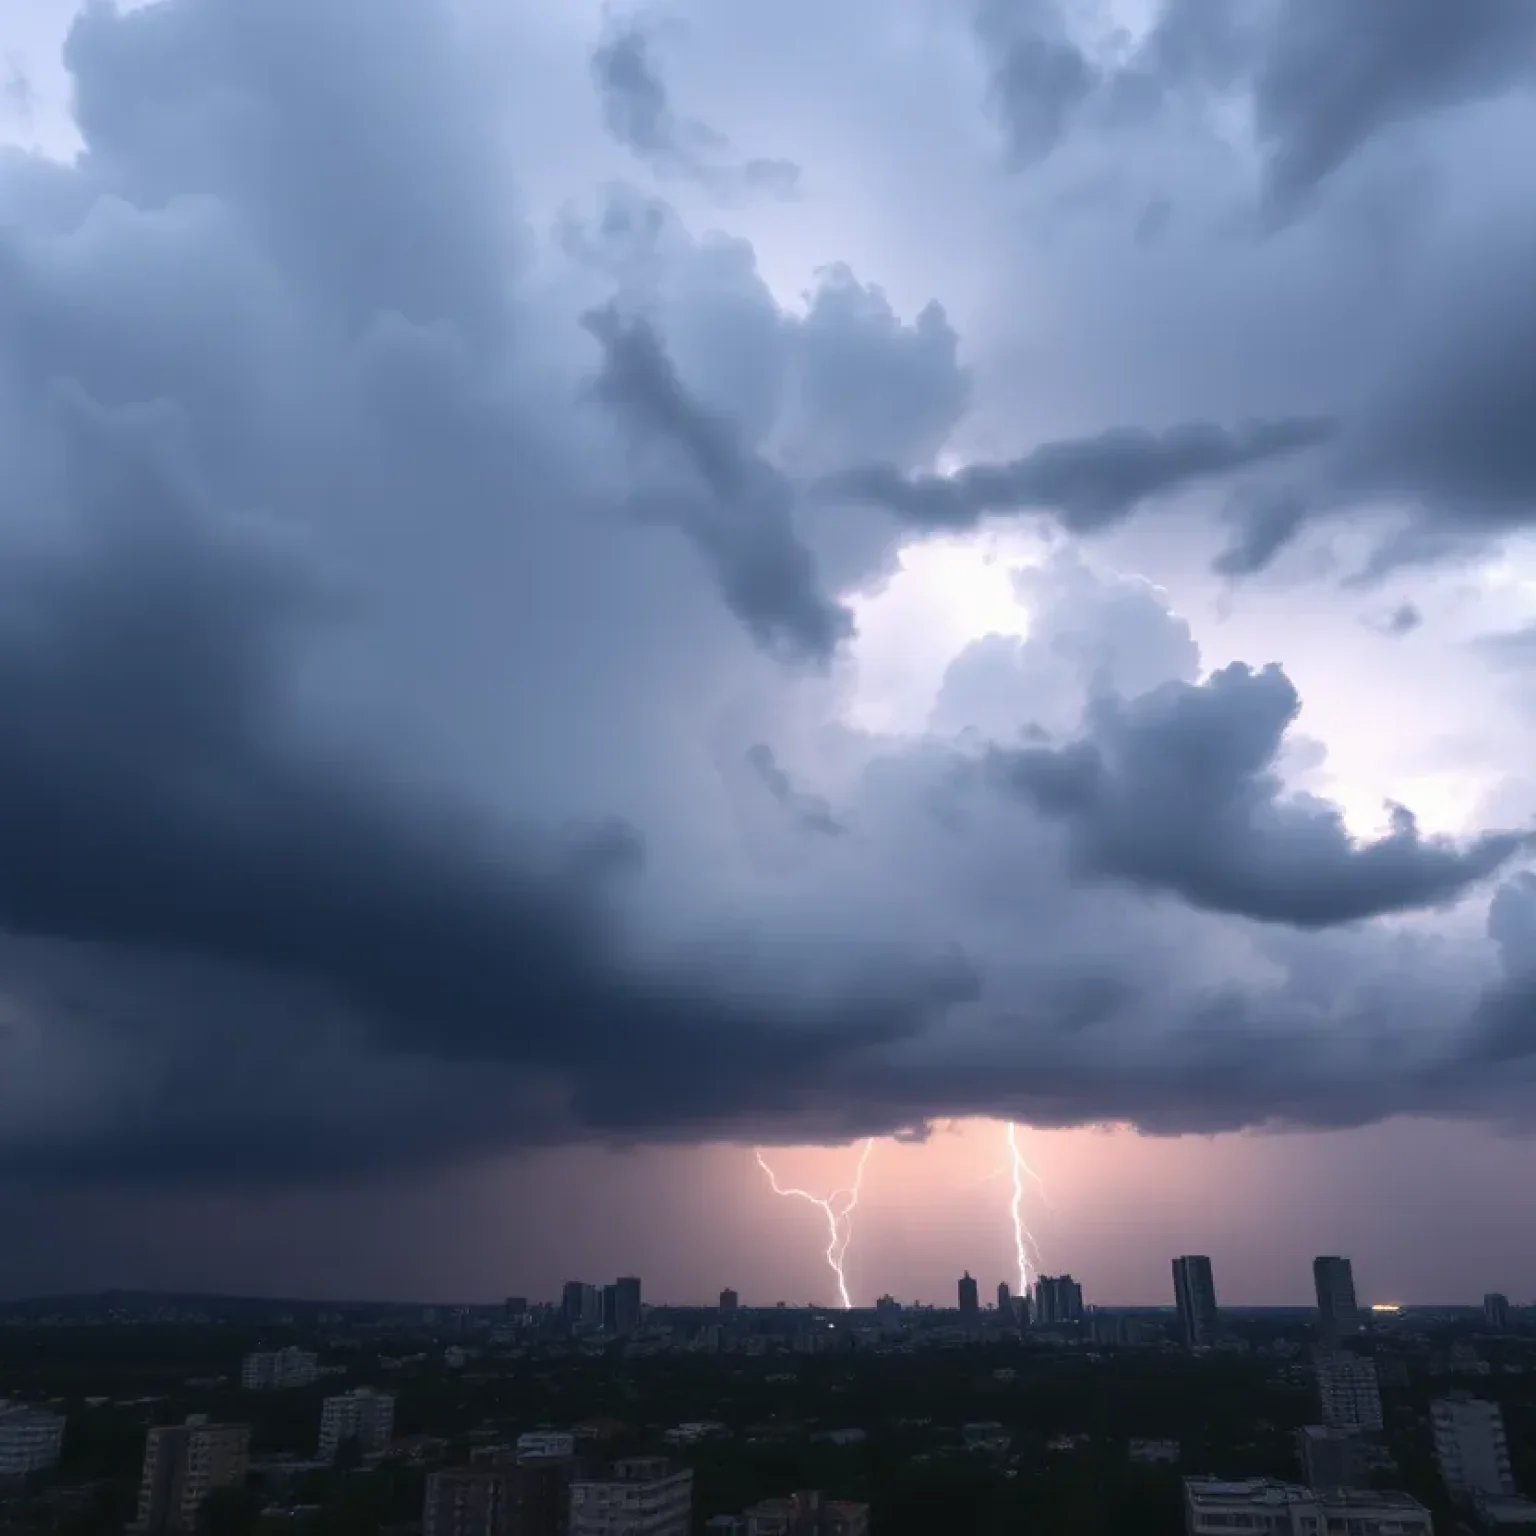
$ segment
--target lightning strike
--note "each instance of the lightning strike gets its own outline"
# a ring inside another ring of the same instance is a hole
[[[863,1142],[852,1186],[835,1190],[824,1198],[803,1189],[781,1185],[760,1149],[755,1150],[757,1163],[767,1176],[773,1192],[778,1196],[799,1198],[819,1208],[826,1215],[829,1239],[825,1254],[826,1261],[834,1276],[841,1306],[846,1310],[853,1306],[846,1282],[845,1261],[851,1238],[851,1214],[858,1204],[865,1168],[875,1140],[872,1136]]]
[[[1024,1157],[1018,1142],[1016,1122],[1006,1123],[1006,1137],[1012,1180],[1010,1211],[1018,1275],[1019,1295],[1027,1297],[1029,1293],[1030,1273],[1038,1247],[1025,1222],[1023,1214],[1024,1180],[1026,1175],[1039,1184],[1041,1179]]]

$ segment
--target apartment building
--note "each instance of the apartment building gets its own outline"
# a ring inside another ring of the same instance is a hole
[[[1352,1432],[1376,1433],[1384,1427],[1383,1411],[1375,1363],[1371,1359],[1325,1348],[1315,1351],[1313,1359],[1323,1423],[1331,1428]]]
[[[391,1395],[362,1386],[349,1393],[327,1397],[322,1408],[318,1455],[321,1460],[334,1461],[343,1444],[354,1441],[364,1455],[380,1454],[389,1446],[393,1433],[395,1398]]]
[[[575,1480],[571,1489],[569,1536],[692,1536],[693,1470],[676,1468],[664,1457],[630,1457],[614,1462],[607,1478]]]
[[[206,1498],[217,1489],[243,1486],[249,1470],[249,1425],[209,1423],[205,1415],[192,1415],[181,1425],[152,1428],[148,1434],[136,1518],[129,1529],[135,1532],[163,1532],[194,1531],[199,1509]]]
[[[869,1536],[869,1506],[863,1503],[825,1499],[819,1491],[800,1491],[787,1496],[766,1500],[747,1509],[741,1518],[742,1536]]]
[[[244,1390],[253,1391],[283,1390],[311,1385],[318,1379],[318,1356],[292,1346],[278,1351],[258,1352],[247,1355],[242,1363],[241,1385]]]
[[[1515,1490],[1502,1412],[1497,1404],[1460,1392],[1431,1404],[1431,1423],[1436,1459],[1447,1490],[1455,1497],[1466,1499],[1481,1495],[1496,1498],[1514,1496]]]
[[[1431,1513],[1407,1493],[1340,1489],[1320,1491],[1266,1479],[1226,1481],[1205,1476],[1184,1480],[1186,1536],[1231,1536],[1237,1529],[1255,1536],[1322,1536],[1334,1532],[1348,1532],[1350,1536],[1434,1536]]]
[[[66,1421],[61,1415],[23,1405],[0,1402],[0,1479],[20,1477],[52,1468],[59,1461]]]

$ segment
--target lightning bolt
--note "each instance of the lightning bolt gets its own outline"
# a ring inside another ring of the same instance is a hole
[[[781,1185],[760,1149],[755,1149],[756,1161],[767,1177],[775,1195],[801,1199],[819,1208],[825,1215],[828,1227],[828,1243],[825,1253],[826,1262],[834,1275],[841,1305],[846,1310],[853,1306],[846,1283],[845,1260],[851,1238],[851,1214],[858,1204],[865,1169],[875,1139],[871,1137],[863,1141],[852,1186],[832,1191],[825,1199],[803,1189]]]
[[[1011,1121],[1006,1124],[1007,1166],[1011,1171],[1012,1186],[1010,1210],[1020,1295],[1028,1297],[1030,1273],[1039,1248],[1025,1222],[1023,1210],[1025,1176],[1040,1184],[1040,1177],[1027,1161],[1019,1145],[1017,1124]]]

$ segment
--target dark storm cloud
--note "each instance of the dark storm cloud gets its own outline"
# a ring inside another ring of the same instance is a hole
[[[912,527],[929,531],[970,529],[986,517],[1024,511],[1050,513],[1070,532],[1093,533],[1129,517],[1142,503],[1203,480],[1228,476],[1330,441],[1337,424],[1320,417],[1250,423],[1232,430],[1210,423],[1191,423],[1159,433],[1122,427],[1091,438],[1046,443],[1023,457],[1003,463],[973,463],[950,475],[903,475],[887,466],[858,469],[832,478],[824,492],[882,505]]]
[[[884,738],[849,725],[851,612],[836,597],[880,570],[901,538],[1036,510],[1081,533],[1112,525],[1146,500],[1332,447],[1330,421],[1311,415],[1078,438],[944,478],[928,473],[972,399],[951,320],[920,297],[905,321],[878,287],[832,264],[798,308],[780,305],[740,236],[693,236],[656,201],[612,199],[583,250],[518,221],[520,152],[542,169],[549,142],[514,143],[499,107],[540,83],[519,55],[505,89],[464,55],[460,8],[424,0],[324,0],[162,0],[129,11],[91,5],[68,44],[84,151],[69,163],[0,156],[0,930],[0,1170],[34,1176],[299,1180],[581,1138],[839,1137],[1012,1108],[1053,1124],[1121,1116],[1166,1128],[1349,1121],[1474,1100],[1476,1061],[1445,1100],[1414,1053],[1444,1062],[1486,977],[1369,931],[1303,936],[1277,959],[1232,912],[1304,929],[1446,901],[1511,855],[1507,836],[1451,847],[1412,830],[1353,846],[1332,809],[1282,794],[1273,761],[1296,698],[1278,674],[1225,673],[1198,689],[1195,638],[1153,589],[1055,563],[1024,585],[1031,635],[978,648],[955,664],[934,717],[951,737]],[[598,71],[638,152],[662,157],[679,126],[646,53],[618,37]],[[977,741],[1017,741],[1039,717],[1071,741],[1085,696],[1099,698],[1083,741],[1055,752],[1000,754],[1011,799],[975,771]],[[795,490],[843,464],[873,464],[818,501]],[[1072,100],[1042,65],[1045,140]],[[1417,393],[1355,442],[1393,444]]]
[[[1401,638],[1420,628],[1424,621],[1421,611],[1412,603],[1402,603],[1385,613],[1376,616],[1369,621],[1371,627],[1384,636],[1391,638]]]
[[[633,18],[613,27],[592,55],[591,66],[607,129],[616,140],[661,175],[686,178],[719,195],[761,191],[782,197],[793,196],[799,182],[799,168],[790,161],[755,158],[738,161],[727,138],[706,124],[679,116],[672,107],[667,86],[657,70],[653,55],[653,35]]]
[[[1309,797],[1287,795],[1275,770],[1284,735],[1301,703],[1285,672],[1273,664],[1258,673],[1234,663],[1198,685],[1173,683],[1129,702],[1106,695],[1091,706],[1087,737],[1060,749],[1038,747],[996,754],[992,764],[1001,784],[1068,829],[1078,861],[1091,874],[1173,892],[1200,908],[1300,928],[1321,928],[1419,907],[1446,905],[1505,865],[1530,841],[1530,834],[1489,833],[1464,846],[1421,835],[1409,810],[1392,807],[1392,831],[1372,842],[1353,841],[1336,806]]]
[[[1437,0],[1402,0],[1387,7],[1365,0],[1319,5],[1309,0],[1282,0],[1256,76],[1254,98],[1257,130],[1268,151],[1271,192],[1281,206],[1290,207],[1382,131],[1437,111],[1504,92],[1536,73],[1536,13],[1521,0],[1466,0],[1449,6]]]
[[[1012,160],[1020,169],[1034,164],[1049,155],[1068,133],[1075,117],[1102,83],[1099,68],[1068,34],[1055,0],[1027,0],[1023,3],[985,0],[978,13],[977,28],[989,69],[989,87],[992,103],[1002,122]]]
[[[799,540],[793,521],[793,489],[781,473],[742,447],[729,423],[701,407],[685,390],[653,327],[640,316],[625,316],[613,305],[587,315],[584,322],[603,349],[603,365],[595,386],[599,397],[637,427],[645,440],[668,445],[680,454],[700,483],[698,489],[679,492],[658,515],[676,519],[714,571],[729,605],[760,643],[815,662],[826,663],[838,643],[852,633],[851,614],[820,591],[812,555]]]

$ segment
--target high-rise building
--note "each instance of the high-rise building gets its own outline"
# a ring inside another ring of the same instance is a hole
[[[61,1415],[23,1405],[0,1402],[0,1479],[20,1477],[47,1470],[56,1465],[60,1457],[66,1421]]]
[[[723,1312],[736,1312],[739,1307],[739,1299],[738,1294],[734,1289],[726,1288],[721,1291],[719,1299],[719,1310]]]
[[[1201,1255],[1186,1255],[1173,1259],[1173,1278],[1182,1339],[1187,1348],[1208,1347],[1216,1342],[1219,1322],[1211,1259]]]
[[[354,1442],[365,1456],[385,1451],[392,1439],[395,1401],[394,1396],[361,1386],[349,1393],[327,1397],[323,1402],[318,1451],[320,1460],[334,1461],[341,1447],[348,1442]]]
[[[1320,1333],[1324,1339],[1335,1340],[1356,1332],[1360,1323],[1351,1263],[1348,1258],[1336,1256],[1319,1256],[1314,1261],[1313,1269]]]
[[[1446,1489],[1456,1497],[1482,1496],[1510,1496],[1516,1493],[1502,1414],[1498,1404],[1455,1392],[1449,1397],[1431,1403],[1432,1431],[1436,1457]]]
[[[566,1281],[562,1288],[560,1311],[563,1319],[567,1324],[574,1326],[582,1321],[585,1302],[585,1294],[589,1288],[581,1281]]]
[[[596,1285],[582,1285],[580,1313],[578,1320],[583,1327],[600,1328],[604,1325],[604,1311],[603,1288]]]
[[[1313,1490],[1369,1486],[1369,1472],[1361,1438],[1357,1434],[1324,1425],[1308,1425],[1297,1430],[1298,1449],[1306,1484]]]
[[[1001,1281],[997,1289],[997,1306],[999,1313],[1005,1316],[1011,1316],[1013,1311],[1011,1289],[1006,1281]]]
[[[636,1330],[640,1326],[642,1293],[641,1280],[637,1277],[621,1277],[615,1281],[615,1311],[613,1329],[616,1334],[625,1335]]]
[[[315,1354],[295,1347],[289,1347],[278,1351],[258,1352],[247,1355],[242,1362],[241,1385],[244,1390],[253,1391],[283,1390],[312,1385],[318,1378],[318,1359]]]
[[[615,1461],[607,1478],[576,1480],[571,1487],[569,1536],[612,1536],[621,1530],[625,1536],[691,1536],[693,1470],[675,1467],[663,1457],[630,1457]]]
[[[214,1424],[201,1415],[190,1415],[183,1425],[151,1428],[148,1433],[136,1517],[129,1529],[135,1532],[193,1532],[201,1505],[211,1493],[221,1488],[243,1486],[248,1472],[250,1427],[244,1424]]]
[[[1376,1432],[1382,1429],[1384,1421],[1376,1368],[1373,1360],[1345,1352],[1319,1347],[1313,1358],[1323,1421],[1330,1428],[1354,1432]]]
[[[1485,1322],[1490,1331],[1497,1333],[1507,1332],[1509,1324],[1509,1304],[1507,1296],[1500,1293],[1489,1293],[1484,1296],[1483,1302]]]
[[[508,1296],[504,1304],[504,1315],[508,1321],[515,1321],[526,1316],[529,1311],[528,1299],[524,1296]]]
[[[960,1312],[965,1315],[975,1315],[979,1310],[979,1294],[977,1281],[966,1271],[958,1282],[958,1304]]]
[[[1038,1276],[1035,1289],[1034,1322],[1041,1327],[1061,1326],[1080,1322],[1083,1317],[1082,1287],[1069,1274],[1060,1276]]]
[[[422,1536],[507,1536],[511,1503],[510,1472],[504,1468],[453,1468],[435,1472],[427,1477],[422,1520]]]

